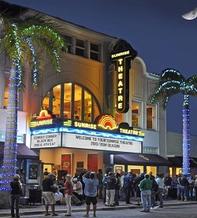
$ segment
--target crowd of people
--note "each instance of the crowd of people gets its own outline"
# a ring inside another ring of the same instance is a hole
[[[156,206],[163,207],[163,201],[168,198],[172,197],[182,201],[193,200],[197,200],[197,176],[193,177],[192,176],[188,177],[180,174],[172,178],[168,175],[159,174],[155,176],[150,172],[149,174],[143,173],[137,175],[131,171],[127,172],[116,173],[109,171],[104,175],[101,169],[96,172],[90,172],[84,169],[81,173],[77,174],[73,177],[66,173],[58,180],[55,174],[46,172],[44,174],[44,178],[42,182],[42,196],[45,207],[45,215],[57,216],[55,209],[55,205],[60,204],[66,204],[67,210],[66,216],[71,216],[72,210],[72,205],[79,205],[86,204],[86,213],[84,216],[88,217],[90,212],[90,205],[93,204],[93,216],[96,217],[96,212],[97,198],[102,199],[103,203],[108,207],[118,206],[120,200],[125,201],[126,205],[131,203],[131,199],[135,200],[139,205],[141,204],[143,208],[142,212],[149,212],[151,208]],[[11,214],[14,218],[14,203],[18,205],[21,192],[21,183],[18,175],[16,175],[11,185],[12,189],[11,196]],[[19,207],[16,207],[16,217],[19,217]],[[49,207],[51,208],[51,212],[49,212]]]

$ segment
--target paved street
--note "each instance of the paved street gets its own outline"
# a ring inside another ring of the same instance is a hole
[[[100,218],[119,218],[123,217],[128,218],[126,217],[144,218],[142,217],[151,218],[197,218],[197,209],[196,205],[184,205],[180,206],[173,206],[153,209],[150,213],[144,213],[139,211],[142,209],[128,209],[120,210],[102,211],[98,211],[97,213],[97,217]],[[82,218],[84,214],[84,212],[74,212],[72,215],[73,218]],[[37,215],[21,216],[21,218],[29,218],[27,217],[36,218],[41,218],[45,217],[44,214],[42,215]],[[58,218],[61,217],[59,218],[65,217],[65,213],[58,213]],[[90,217],[93,217],[91,212]],[[47,217],[51,217],[53,216],[49,216]],[[9,216],[5,217],[6,218]]]

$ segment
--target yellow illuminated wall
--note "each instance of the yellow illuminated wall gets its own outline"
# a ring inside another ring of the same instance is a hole
[[[144,166],[140,166],[136,165],[138,166],[132,165],[128,165],[128,172],[132,171],[133,173],[138,174],[145,172],[144,171]]]
[[[45,164],[52,164],[56,169],[60,169],[61,171],[61,155],[64,154],[72,154],[72,175],[74,175],[76,171],[77,166],[77,162],[84,162],[84,168],[87,169],[87,160],[88,154],[98,154],[98,169],[101,168],[102,170],[103,166],[103,152],[96,151],[96,152],[88,150],[84,151],[85,150],[72,149],[60,148],[57,148],[53,149],[40,149],[40,160]]]
[[[147,166],[146,169],[148,175],[151,171],[152,173],[152,175],[156,176],[157,174],[157,167],[153,166]]]

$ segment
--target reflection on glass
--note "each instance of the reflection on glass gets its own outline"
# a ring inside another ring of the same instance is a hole
[[[64,118],[66,118],[70,119],[71,117],[71,98],[72,84],[70,83],[65,83],[64,86],[64,102],[63,106],[64,104],[63,109],[64,111],[63,112]]]
[[[84,121],[91,122],[92,106],[92,97],[86,90],[84,93]]]
[[[52,93],[53,93],[52,100],[53,101],[52,104],[52,113],[58,117],[60,116],[60,107],[61,91],[61,85],[58,85],[54,87]]]
[[[82,88],[80,86],[76,85],[75,84],[75,88],[74,92],[75,90],[74,97],[74,119],[77,120],[81,120],[81,116],[82,102]]]

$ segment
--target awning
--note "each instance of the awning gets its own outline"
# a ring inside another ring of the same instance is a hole
[[[114,164],[127,164],[138,165],[157,166],[166,166],[170,165],[170,162],[165,158],[159,155],[155,154],[144,154],[132,153],[128,154],[128,153],[126,154],[114,154]]]
[[[24,144],[18,144],[17,149],[17,158],[26,159],[36,159],[40,158],[38,156],[38,154],[37,154],[32,150]],[[3,155],[3,152],[4,142],[0,142],[0,157],[4,156]]]
[[[182,167],[182,163],[183,159],[182,156],[175,156],[171,157],[168,157],[168,159],[171,163],[171,166],[178,167]],[[193,167],[197,167],[197,158],[191,157],[190,160],[190,166]]]

